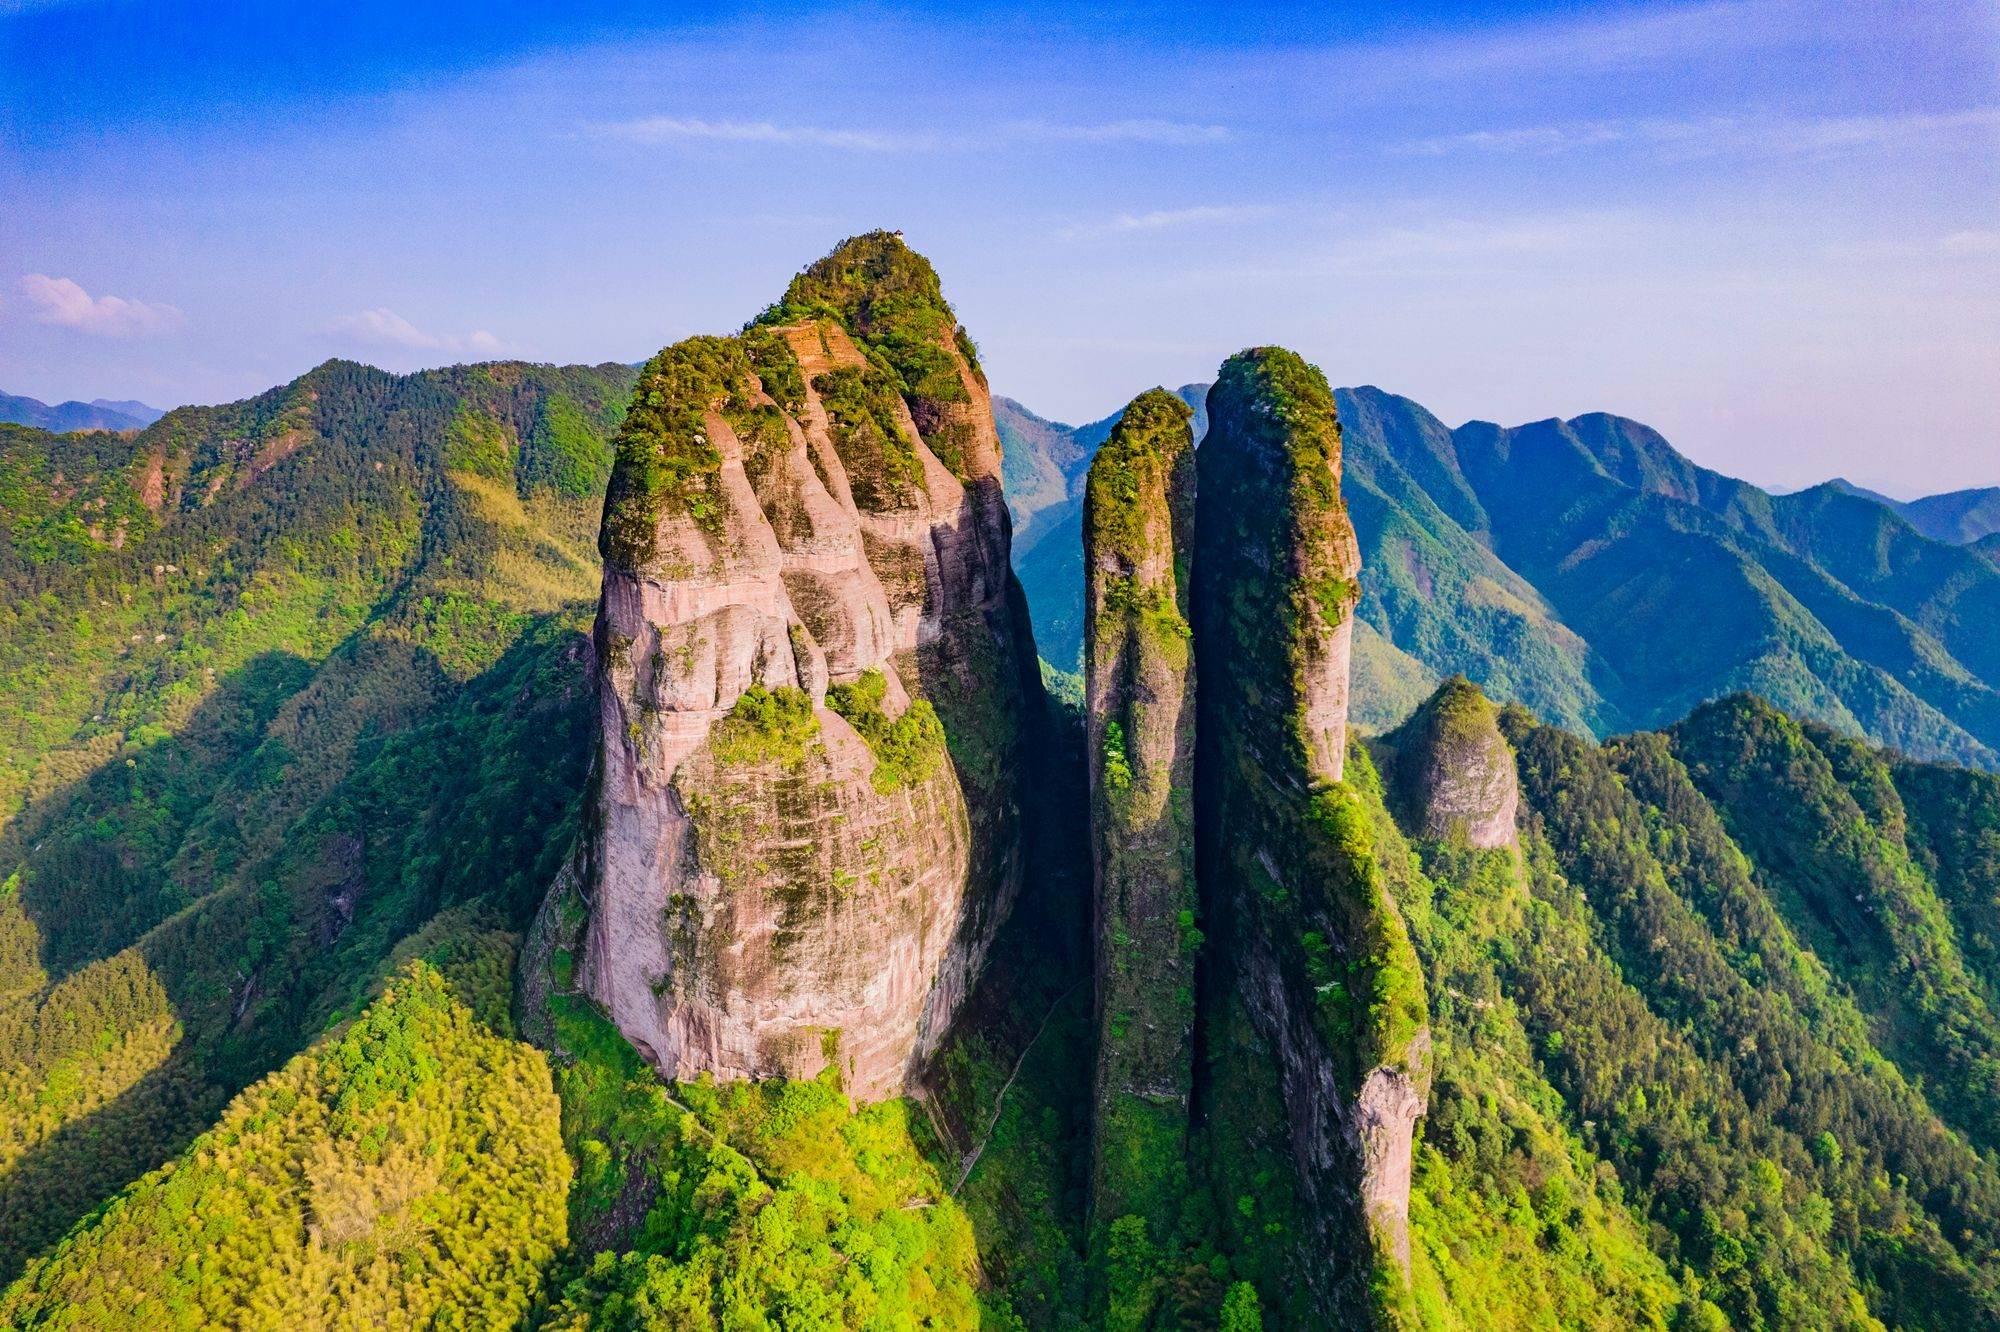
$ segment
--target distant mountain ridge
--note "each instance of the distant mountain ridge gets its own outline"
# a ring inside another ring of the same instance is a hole
[[[0,393],[0,422],[25,425],[58,433],[81,430],[140,430],[165,415],[164,411],[134,400],[93,399],[88,403],[72,400],[51,406],[34,398]]]
[[[1851,494],[1876,501],[1903,517],[1922,534],[1934,540],[1956,545],[1969,545],[2000,532],[2000,487],[1971,488],[1928,496],[1913,501],[1901,501],[1867,488],[1858,486],[1841,477],[1825,484]]]
[[[1921,756],[1995,766],[2000,748],[2000,551],[1989,532],[1975,546],[1932,537],[1905,509],[1834,482],[1782,497],[1694,463],[1645,424],[1604,412],[1506,427],[1477,420],[1451,430],[1415,401],[1370,386],[1336,391],[1347,462],[1345,487],[1365,556],[1354,665],[1358,720],[1378,729],[1401,719],[1439,678],[1462,672],[1502,699],[1523,702],[1550,721],[1600,736],[1669,723],[1706,700],[1744,689],[1792,710]],[[1079,500],[1048,503],[1040,493],[1026,522],[1040,536],[1016,556],[1044,655],[1068,670],[1081,657]],[[1964,532],[1978,525],[1978,504],[1945,495],[1917,503],[1932,525],[1951,513]],[[1071,460],[1093,425],[1059,440]]]

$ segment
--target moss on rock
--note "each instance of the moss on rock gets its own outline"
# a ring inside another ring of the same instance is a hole
[[[917,699],[894,721],[887,716],[883,706],[886,693],[886,678],[878,668],[865,673],[852,684],[833,686],[828,693],[828,706],[851,724],[877,759],[871,782],[878,792],[885,794],[928,780],[946,756],[944,732],[934,708],[927,700]]]
[[[1092,1250],[1101,1280],[1104,1326],[1147,1327],[1169,1298],[1165,1274],[1192,1262],[1207,1230],[1198,1207],[1189,1207],[1189,1099],[1193,1078],[1194,979],[1199,939],[1192,810],[1194,690],[1185,580],[1194,503],[1191,412],[1179,398],[1155,388],[1133,401],[1093,461],[1085,491],[1086,667],[1096,908],[1099,1045],[1094,1102]]]

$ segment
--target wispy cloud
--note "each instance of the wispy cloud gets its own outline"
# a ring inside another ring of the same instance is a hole
[[[1321,258],[1330,270],[1348,270],[1417,262],[1435,262],[1503,256],[1544,256],[1573,253],[1629,229],[1629,219],[1599,213],[1542,218],[1490,219],[1447,219],[1415,225],[1385,228],[1338,240]]]
[[[884,154],[995,149],[1034,143],[1062,142],[1103,145],[1197,146],[1228,141],[1234,133],[1223,125],[1143,118],[1091,123],[1020,121],[955,134],[862,127],[792,124],[661,115],[593,124],[587,130],[595,136],[648,145],[700,142],[832,149],[847,152]]]
[[[921,151],[939,146],[939,137],[926,133],[909,134],[882,130],[781,124],[765,121],[710,120],[690,117],[655,116],[591,126],[597,135],[644,144],[697,141],[817,147],[872,153]]]
[[[1235,137],[1228,126],[1157,119],[1126,119],[1094,124],[1057,124],[1033,121],[1017,122],[1003,128],[1003,137],[1018,140],[1044,140],[1103,144],[1120,143],[1151,144],[1171,146],[1195,146],[1225,142]]]
[[[70,7],[80,0],[0,0],[0,19],[22,16],[46,10]]]
[[[152,336],[173,331],[185,322],[181,310],[171,305],[105,295],[94,297],[72,279],[30,273],[21,280],[21,290],[35,310],[36,321],[114,339]]]
[[[1745,116],[1717,116],[1694,119],[1605,120],[1558,125],[1482,129],[1397,144],[1392,151],[1419,156],[1442,156],[1455,153],[1552,155],[1613,145],[1646,147],[1681,157],[1729,155],[1813,155],[1944,138],[1958,133],[2000,130],[2000,107],[1982,106],[1939,112],[1798,119]]]
[[[502,355],[507,349],[500,339],[486,330],[475,330],[463,336],[435,334],[421,329],[399,314],[384,306],[335,319],[329,330],[360,343],[422,351],[467,352],[491,356]]]
[[[1287,253],[1230,261],[1182,274],[1194,287],[1239,289],[1246,284],[1274,284],[1293,289],[1301,280],[1387,278],[1403,281],[1426,276],[1451,275],[1455,277],[1567,267],[1607,253],[1629,252],[1649,230],[1645,219],[1625,212],[1581,212],[1540,216],[1498,217],[1437,217],[1358,229],[1343,220],[1315,243],[1302,242]]]
[[[1125,212],[1094,221],[1076,223],[1062,229],[1060,233],[1067,240],[1135,233],[1155,232],[1194,226],[1223,225],[1267,218],[1277,211],[1273,206],[1262,204],[1241,204],[1237,205],[1203,205],[1138,213]]]
[[[1393,145],[1391,150],[1396,153],[1419,156],[1441,156],[1458,152],[1479,152],[1499,154],[1544,155],[1630,139],[1632,127],[1611,122],[1563,126],[1539,126],[1477,130],[1416,140]]]
[[[1965,131],[2000,131],[2000,106],[1981,106],[1944,112],[1826,118],[1802,121],[1781,121],[1758,130],[1756,137],[1769,143],[1772,148],[1787,151],[1816,152],[1901,143]]]
[[[1681,61],[1710,52],[1730,52],[1796,39],[1799,0],[1709,0],[1705,3],[1662,6],[1610,15],[1532,21],[1498,27],[1468,35],[1372,48],[1377,55],[1403,63],[1404,76],[1458,77],[1555,68],[1571,73],[1586,69],[1632,68]]]

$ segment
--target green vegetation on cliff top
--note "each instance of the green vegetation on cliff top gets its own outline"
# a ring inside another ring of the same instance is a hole
[[[605,501],[600,548],[605,559],[630,570],[653,558],[660,515],[671,507],[712,537],[721,533],[726,501],[717,486],[722,455],[708,435],[707,414],[718,412],[751,448],[773,431],[779,444],[786,434],[772,407],[757,401],[764,388],[759,372],[771,375],[786,395],[795,391],[782,379],[785,365],[796,380],[796,362],[778,340],[766,334],[737,337],[691,337],[661,350],[641,369],[637,389],[615,441],[615,460]]]
[[[847,239],[793,278],[781,300],[758,317],[756,324],[779,325],[815,318],[833,318],[863,344],[879,352],[898,375],[904,395],[939,403],[965,401],[967,394],[948,349],[955,347],[975,374],[978,370],[975,350],[944,298],[940,279],[929,261],[905,244],[899,233],[880,230]]]

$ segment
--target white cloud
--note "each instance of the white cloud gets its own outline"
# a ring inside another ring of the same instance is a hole
[[[93,297],[74,280],[30,273],[21,280],[21,290],[36,310],[35,318],[42,323],[69,328],[99,336],[121,338],[152,336],[172,331],[185,322],[181,311],[172,305],[108,296]]]
[[[597,136],[650,145],[684,142],[702,142],[811,147],[863,153],[902,153],[994,149],[1025,143],[1142,144],[1165,146],[1196,146],[1227,141],[1234,136],[1226,126],[1147,118],[1092,123],[1012,122],[986,130],[954,135],[869,128],[782,124],[766,121],[711,120],[692,117],[654,116],[592,125],[588,130]]]
[[[428,333],[387,307],[379,307],[339,318],[332,323],[331,331],[361,343],[423,351],[468,352],[497,356],[506,352],[506,344],[487,330],[475,330],[463,337]]]
[[[593,133],[647,145],[678,141],[710,141],[817,147],[876,153],[915,151],[937,147],[939,140],[932,134],[905,134],[863,129],[781,125],[770,122],[717,121],[695,118],[656,116],[592,126]]]
[[[1767,126],[1745,125],[1744,147],[1762,143],[1775,150],[1812,153],[1930,139],[1964,130],[2000,130],[2000,107],[1985,106],[1933,113],[1836,117],[1802,121],[1781,121]]]
[[[1194,146],[1228,141],[1234,134],[1227,126],[1154,119],[1126,119],[1096,124],[1054,124],[1043,122],[1019,122],[1005,128],[1003,137],[1030,140],[1047,140],[1092,143],[1137,143],[1176,146]]]
[[[1597,122],[1575,126],[1538,126],[1501,129],[1485,129],[1423,139],[1393,146],[1394,152],[1423,156],[1441,156],[1453,152],[1468,151],[1504,154],[1547,155],[1598,144],[1619,141],[1630,137],[1629,127],[1607,122]]]
[[[1542,218],[1490,219],[1449,219],[1409,226],[1389,227],[1336,241],[1324,258],[1333,270],[1363,269],[1414,261],[1431,262],[1509,255],[1532,256],[1567,254],[1600,244],[1629,228],[1629,220],[1601,213]]]
[[[1382,62],[1372,73],[1393,75],[1399,63],[1405,80],[1412,74],[1436,77],[1461,77],[1557,68],[1571,74],[1584,69],[1622,69],[1682,61],[1704,53],[1737,51],[1795,40],[1798,27],[1798,0],[1713,0],[1707,3],[1660,6],[1606,16],[1531,21],[1498,27],[1471,35],[1361,48],[1353,54],[1370,53]]]
[[[1622,212],[1581,212],[1540,216],[1418,218],[1405,223],[1355,228],[1342,219],[1327,219],[1340,225],[1323,229],[1301,226],[1299,242],[1283,254],[1231,260],[1183,271],[1177,279],[1196,290],[1266,285],[1295,291],[1299,283],[1336,277],[1344,280],[1379,278],[1411,283],[1449,276],[1456,282],[1479,275],[1559,267],[1557,272],[1613,254],[1631,253],[1655,233],[1645,218]],[[1317,241],[1307,236],[1318,229]]]
[[[1616,144],[1655,148],[1673,157],[1705,157],[1726,154],[1761,155],[1813,155],[1912,142],[1935,142],[1961,132],[2000,130],[2000,107],[1984,106],[1941,112],[1786,119],[1745,116],[1581,122],[1576,124],[1484,129],[1397,144],[1394,152],[1437,157],[1458,152],[1530,155],[1549,155]]]
[[[1185,227],[1257,220],[1273,215],[1277,210],[1268,205],[1204,205],[1139,213],[1125,212],[1099,221],[1077,224],[1063,229],[1062,236],[1071,239],[1167,230]]]
[[[1976,255],[2000,255],[2000,230],[1963,230],[1946,235],[1940,242],[1940,247],[1950,254]]]

